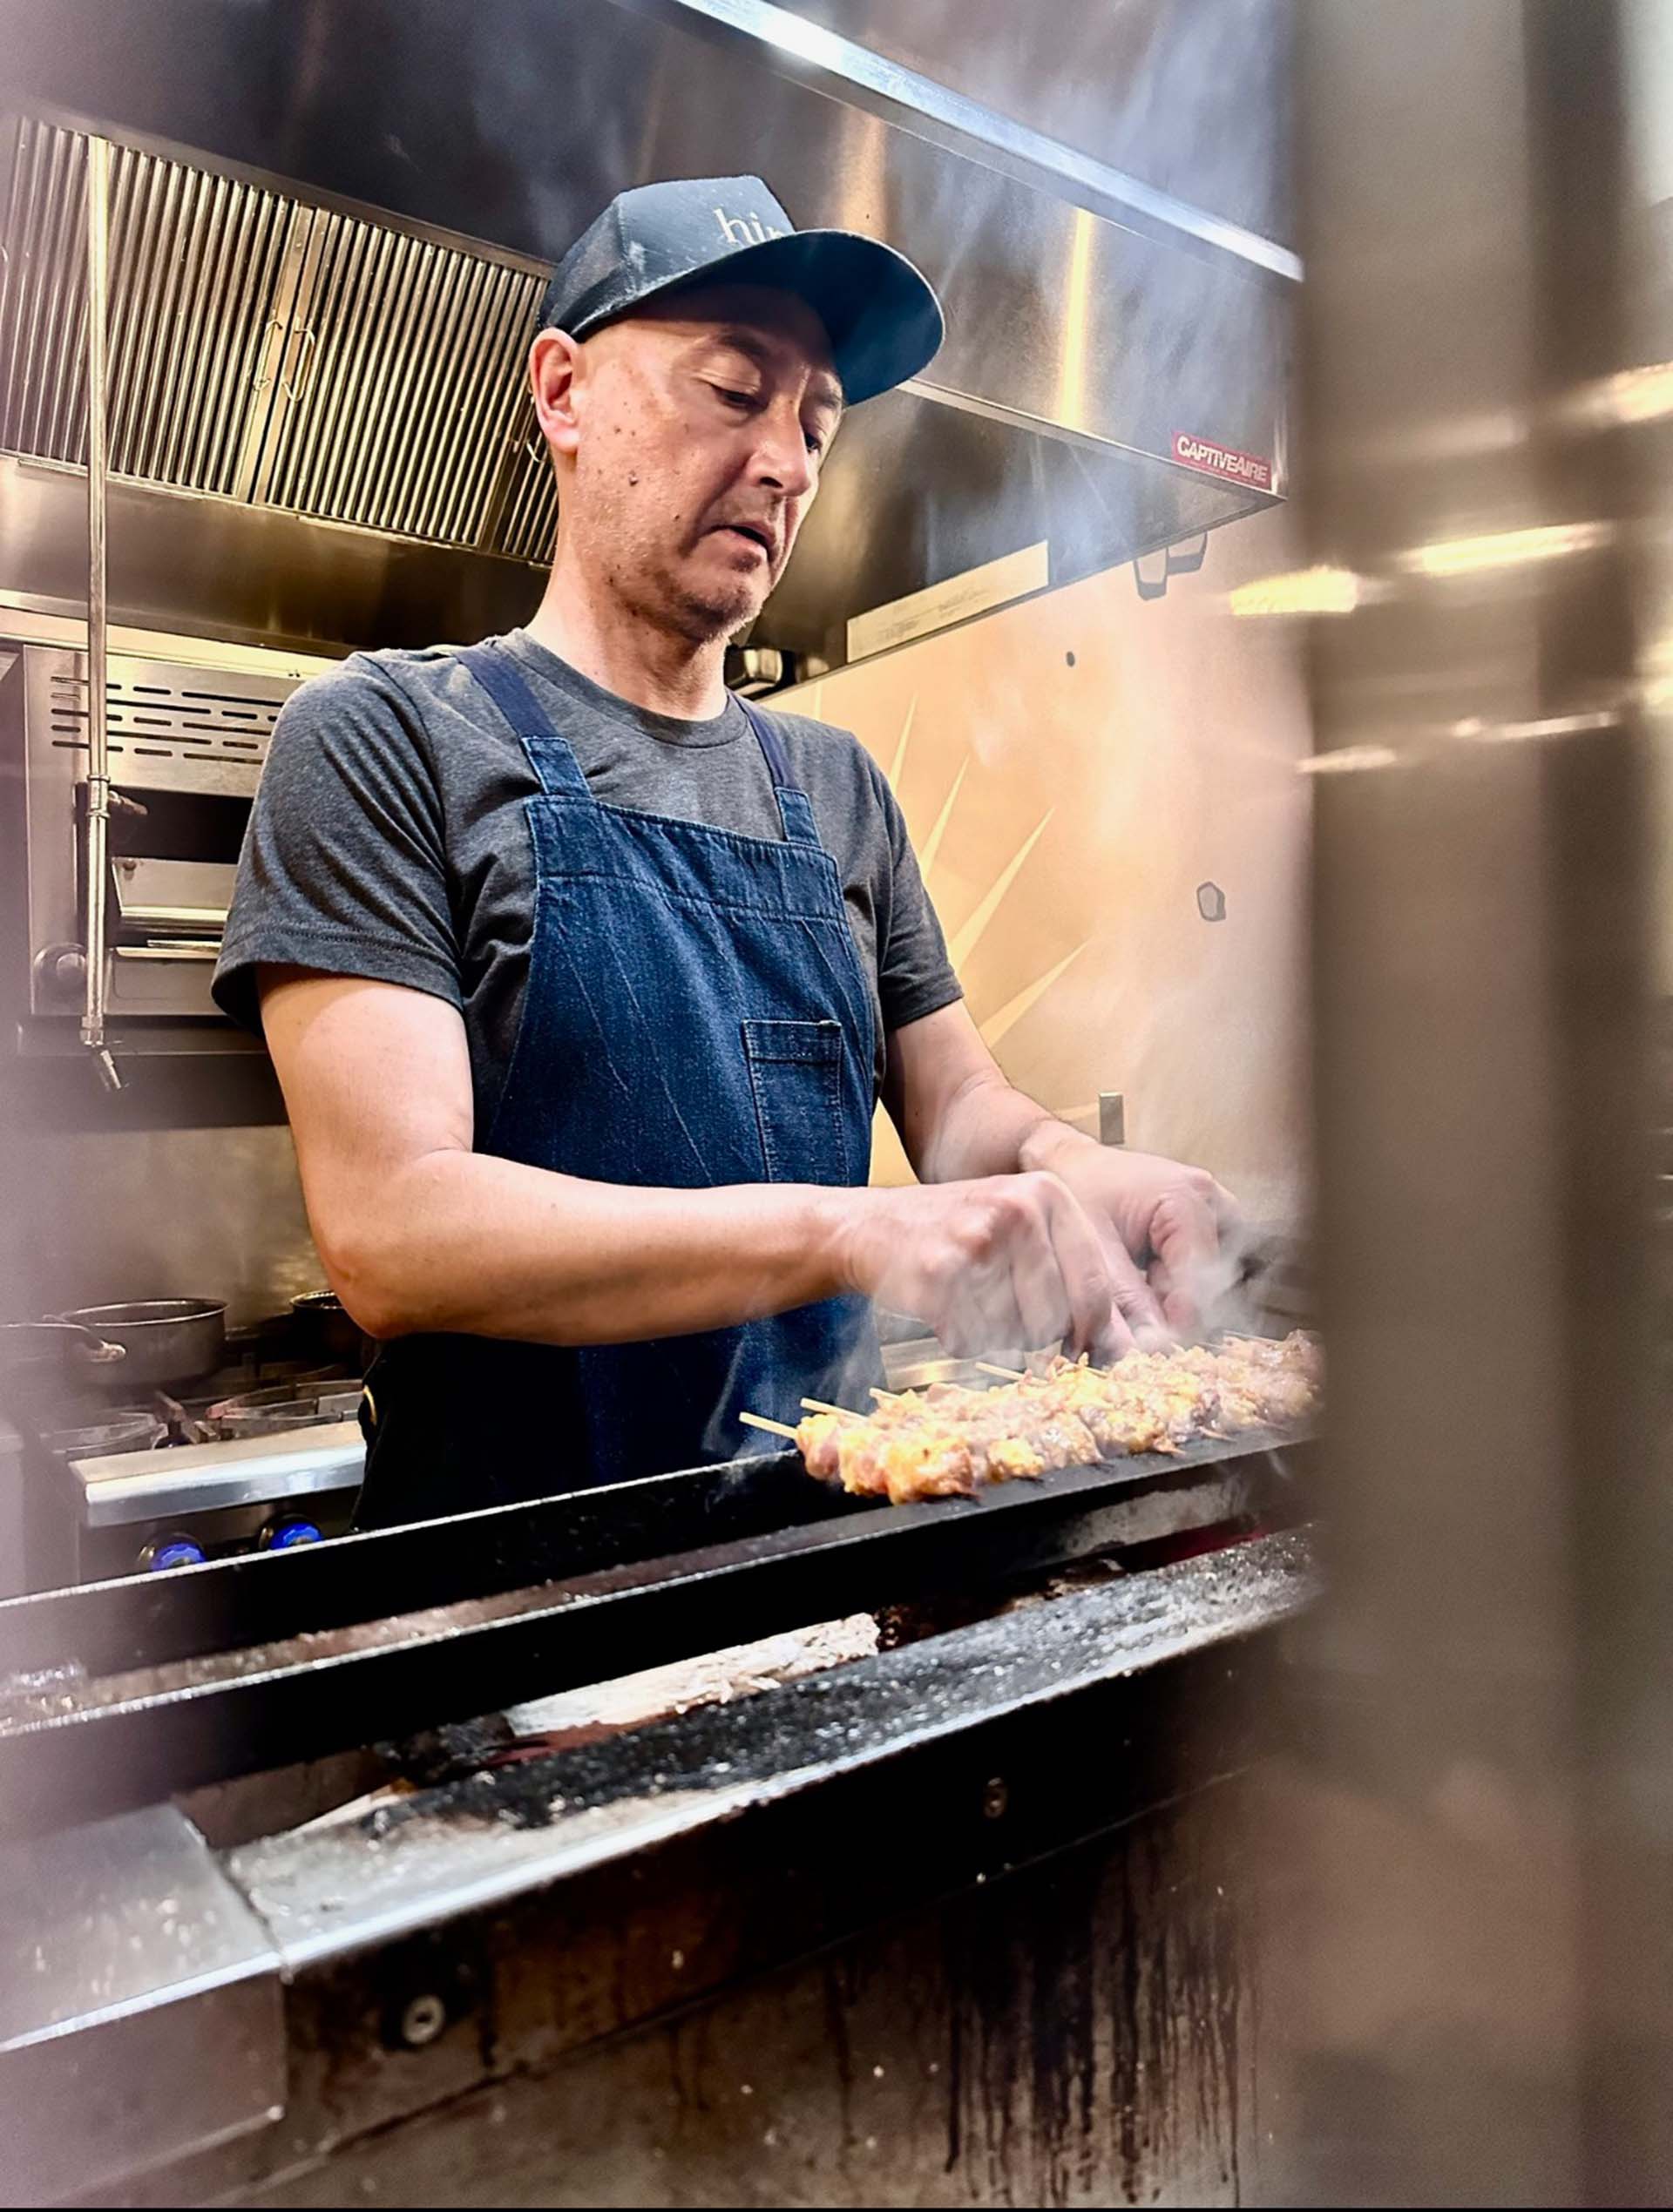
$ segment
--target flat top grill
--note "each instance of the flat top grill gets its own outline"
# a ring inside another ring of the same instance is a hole
[[[777,1454],[346,1539],[294,1553],[251,1555],[159,1576],[88,1586],[0,1604],[0,1830],[40,1829],[155,1801],[173,1793],[501,1710],[505,1705],[856,1611],[994,1586],[1087,1555],[1271,1509],[1299,1440],[1261,1433],[986,1489],[979,1497],[893,1507],[851,1498],[809,1479],[796,1453]]]

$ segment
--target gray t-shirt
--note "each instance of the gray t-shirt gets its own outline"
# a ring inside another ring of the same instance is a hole
[[[471,1050],[478,1142],[485,1139],[509,1066],[525,998],[534,910],[534,862],[524,802],[539,788],[523,748],[484,692],[448,648],[357,654],[300,687],[280,714],[247,834],[213,992],[225,1011],[259,1029],[256,968],[269,963],[383,980],[425,991],[461,1009]],[[898,808],[879,769],[850,734],[803,717],[773,714],[786,754],[838,869],[862,970],[872,990],[880,1040],[961,995]],[[592,792],[608,803],[776,840],[783,834],[764,756],[735,699],[714,720],[689,721],[647,712],[601,689],[520,630],[501,639],[577,757]]]

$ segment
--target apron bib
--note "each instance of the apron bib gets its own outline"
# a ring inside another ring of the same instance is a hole
[[[767,761],[784,832],[782,842],[600,803],[509,654],[486,645],[459,654],[520,740],[541,788],[526,804],[537,876],[527,998],[498,1111],[481,1151],[600,1182],[691,1188],[776,1181],[858,1186],[868,1174],[875,1070],[873,1005],[850,929],[838,873],[769,721],[740,700]],[[868,1301],[843,1297],[725,1329],[621,1346],[566,1349],[437,1334],[398,1339],[381,1350],[369,1379],[368,1467],[355,1526],[383,1526],[731,1458],[749,1446],[736,1416],[743,1407],[794,1422],[803,1394],[831,1397],[880,1378],[881,1364]]]

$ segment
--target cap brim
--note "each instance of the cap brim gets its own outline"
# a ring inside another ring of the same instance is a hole
[[[846,403],[851,407],[896,386],[920,372],[935,355],[945,335],[944,315],[933,287],[909,259],[891,246],[863,233],[827,229],[796,232],[742,247],[638,296],[619,310],[588,320],[588,329],[680,291],[722,283],[754,283],[785,290],[803,300],[823,321]]]

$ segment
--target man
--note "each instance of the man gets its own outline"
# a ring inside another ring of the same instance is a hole
[[[877,1371],[871,1299],[924,1318],[955,1349],[1067,1343],[1104,1356],[1189,1318],[1189,1269],[1213,1253],[1225,1194],[1202,1172],[1092,1144],[1006,1084],[965,1009],[895,802],[872,761],[846,733],[748,707],[723,687],[726,642],[755,615],[789,558],[843,411],[922,369],[941,338],[941,311],[922,275],[888,247],[851,233],[797,233],[758,179],[655,184],[620,196],[563,260],[547,293],[529,362],[536,412],[557,473],[561,520],[547,592],[527,628],[471,649],[362,654],[300,689],[281,716],[247,842],[216,988],[224,1008],[263,1026],[288,1102],[313,1230],[332,1284],[382,1348],[368,1386],[369,1467],[358,1523],[379,1525],[727,1458],[743,1445],[742,1408],[796,1419],[802,1395],[858,1397]],[[922,1185],[866,1188],[871,1113],[883,1096]]]

